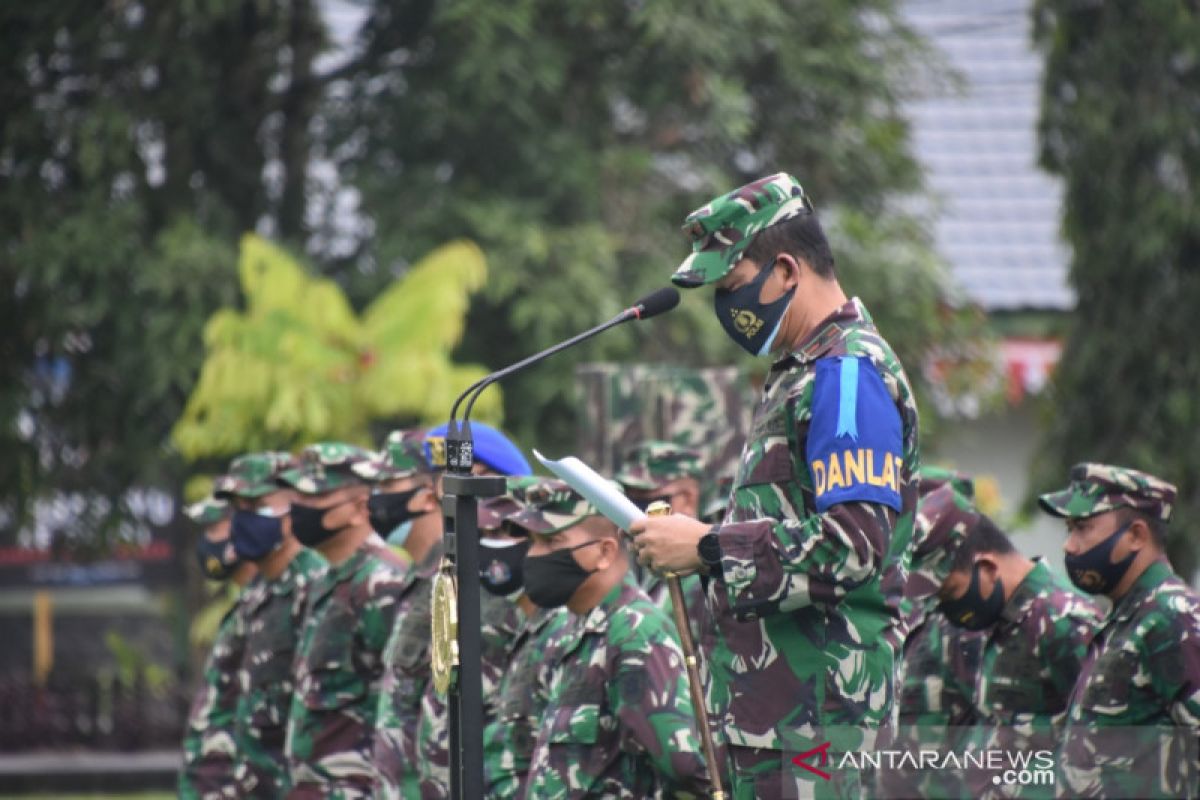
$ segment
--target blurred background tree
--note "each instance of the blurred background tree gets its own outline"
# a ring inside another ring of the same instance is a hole
[[[980,321],[957,302],[912,200],[923,191],[899,105],[905,93],[943,83],[939,64],[897,16],[895,0],[812,3],[722,0],[704,4],[449,0],[322,2],[315,0],[208,0],[202,3],[76,2],[7,5],[0,13],[0,312],[0,541],[13,542],[39,499],[74,493],[62,532],[99,548],[137,533],[130,487],[155,486],[178,499],[187,469],[169,437],[200,377],[206,320],[254,317],[238,291],[236,243],[247,230],[272,238],[339,287],[356,317],[435,247],[463,237],[480,243],[490,265],[487,285],[470,300],[465,335],[452,361],[496,368],[607,317],[666,279],[687,249],[678,225],[690,209],[757,176],[784,169],[798,175],[828,223],[847,288],[865,299],[928,400],[927,357],[955,357],[947,342],[977,342]],[[713,321],[708,292],[696,292],[671,316],[614,333],[505,385],[504,422],[524,441],[558,451],[574,442],[573,365],[588,358],[722,364],[743,358]],[[378,318],[449,313],[441,298],[397,304]],[[393,377],[372,387],[368,416],[381,426],[397,420],[378,398]],[[190,453],[216,452],[187,437],[191,416],[180,427]],[[369,383],[402,363],[389,358],[387,367],[364,371]],[[330,23],[352,10],[348,32]]]
[[[701,4],[580,2],[451,0],[436,5],[426,27],[391,49],[378,47],[345,73],[347,85],[331,97],[328,151],[337,155],[342,176],[360,190],[376,234],[365,241],[356,265],[381,270],[448,237],[466,235],[482,244],[493,266],[487,289],[473,306],[462,352],[467,359],[499,367],[615,313],[645,291],[663,284],[688,249],[679,227],[689,210],[749,180],[783,169],[795,173],[812,196],[831,230],[847,289],[864,297],[926,396],[922,365],[934,343],[979,337],[979,319],[955,308],[944,269],[907,201],[922,188],[898,104],[904,92],[937,82],[936,62],[899,18],[891,0],[815,4],[769,0],[722,0]],[[710,292],[694,292],[675,315],[655,321],[652,329],[625,328],[506,382],[506,422],[522,439],[555,450],[574,443],[573,365],[588,359],[631,359],[696,364],[733,362],[742,359],[712,318]],[[374,4],[362,29],[360,50],[368,51],[391,19],[387,4]],[[362,279],[358,291],[369,297],[377,283]]]
[[[1043,166],[1064,178],[1066,190],[1063,229],[1073,251],[1071,278],[1079,299],[1047,406],[1047,433],[1034,478],[1035,491],[1063,485],[1070,464],[1088,459],[1142,468],[1176,484],[1181,491],[1171,528],[1169,555],[1180,574],[1192,575],[1198,563],[1196,542],[1189,533],[1200,514],[1200,401],[1200,358],[1192,316],[1200,302],[1200,209],[1196,176],[1200,174],[1200,11],[1185,3],[1079,3],[1068,0],[1040,0],[1035,7],[1036,40],[1047,56],[1040,130]]]

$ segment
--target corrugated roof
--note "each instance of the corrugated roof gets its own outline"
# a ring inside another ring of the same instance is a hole
[[[912,121],[914,152],[926,169],[928,183],[943,205],[935,230],[936,243],[968,296],[988,310],[1035,309],[1065,310],[1074,307],[1074,294],[1067,281],[1069,252],[1059,237],[1062,196],[1061,182],[1037,168],[1036,127],[1040,104],[1041,56],[1032,48],[1029,0],[904,0],[901,7],[908,21],[938,48],[966,80],[963,93],[911,102],[907,107]]]

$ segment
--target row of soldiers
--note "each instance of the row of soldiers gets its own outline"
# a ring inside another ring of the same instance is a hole
[[[481,508],[487,781],[489,795],[539,798],[696,796],[725,776],[736,800],[826,796],[972,796],[1013,791],[992,766],[949,787],[937,775],[827,760],[833,752],[920,751],[963,747],[1051,753],[1063,796],[1194,796],[1200,721],[1200,600],[1171,569],[1163,549],[1176,489],[1146,473],[1103,464],[1079,464],[1065,490],[1042,496],[1043,509],[1066,520],[1067,585],[1043,565],[1022,556],[998,527],[973,507],[965,480],[922,469],[916,400],[903,367],[861,301],[841,289],[831,249],[810,200],[794,176],[779,172],[714,199],[684,220],[693,250],[670,278],[682,288],[712,287],[715,317],[736,345],[771,362],[723,512],[706,520],[696,508],[636,519],[625,536],[564,484],[532,478],[521,452],[499,434],[476,432],[476,463],[510,478],[508,495]],[[207,794],[440,797],[447,783],[445,704],[429,687],[429,586],[439,558],[441,433],[390,436],[379,456],[334,443],[306,448],[298,464],[263,470],[235,463],[216,491],[233,506],[232,544],[258,566],[214,651],[214,664],[238,665],[236,682],[215,685],[197,705],[198,754],[189,755],[185,777],[203,774],[210,756],[232,766],[234,777]],[[662,606],[646,593],[664,573],[689,576],[685,602],[702,654],[707,711],[719,740],[717,766],[706,771],[676,632]],[[303,546],[325,559],[303,591],[277,585]],[[628,474],[623,486],[673,502],[686,493]],[[206,733],[223,694],[233,697],[233,732]],[[273,605],[293,609],[270,626],[255,617]],[[397,559],[384,540],[397,542],[409,559]],[[233,490],[253,475],[261,489]],[[1091,597],[1107,596],[1112,607],[1103,612]],[[658,449],[664,463],[687,460]],[[256,675],[269,661],[274,681]],[[219,546],[205,539],[217,567]]]
[[[442,554],[440,502],[445,430],[393,432],[377,454],[343,443],[316,443],[298,454],[257,452],[237,457],[215,482],[212,496],[186,510],[205,529],[196,551],[207,577],[234,581],[242,590],[220,626],[189,717],[178,791],[185,798],[262,797],[446,797],[449,792],[447,705],[431,683],[430,630],[431,582]],[[651,796],[664,787],[701,796],[708,785],[679,647],[662,579],[631,564],[620,531],[562,482],[533,477],[522,453],[502,432],[476,424],[476,472],[509,476],[509,492],[481,503],[482,664],[485,704],[485,774],[489,797],[548,797],[582,789],[593,796]],[[661,499],[683,513],[721,515],[720,490],[704,481],[698,452],[661,441],[634,447],[616,478],[639,506]],[[701,621],[704,605],[698,577],[685,582],[692,620]]]

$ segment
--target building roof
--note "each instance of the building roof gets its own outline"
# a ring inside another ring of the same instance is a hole
[[[1037,126],[1040,100],[1042,60],[1031,44],[1030,0],[977,0],[967,5],[957,0],[903,0],[901,7],[908,22],[928,39],[964,78],[963,92],[909,102],[914,152],[927,171],[927,181],[942,206],[935,229],[936,244],[968,297],[990,311],[1025,309],[1068,310],[1074,307],[1074,293],[1067,281],[1069,251],[1059,237],[1063,191],[1060,181],[1037,168]]]

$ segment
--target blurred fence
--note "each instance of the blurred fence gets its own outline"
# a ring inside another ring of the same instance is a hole
[[[152,690],[140,673],[130,682],[121,681],[115,675],[102,675],[84,678],[75,677],[69,682],[52,680],[44,687],[36,687],[29,675],[0,676],[0,752],[9,753],[25,750],[70,750],[79,749],[123,751],[178,748],[189,704],[186,693],[175,687],[157,687]]]

